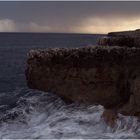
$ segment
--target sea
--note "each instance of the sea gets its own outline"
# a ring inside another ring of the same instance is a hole
[[[88,106],[82,105],[77,103],[67,104],[61,99],[56,95],[52,93],[29,89],[26,84],[25,72],[26,66],[27,56],[28,52],[32,49],[61,48],[74,48],[87,47],[97,45],[97,41],[100,37],[105,35],[95,34],[74,34],[52,33],[0,33],[0,139],[123,139],[130,138],[136,139],[140,138],[140,119],[135,117],[129,116],[124,116],[120,114],[116,122],[116,126],[114,128],[110,128],[104,121],[100,116],[104,110],[104,107],[100,105],[92,105]]]

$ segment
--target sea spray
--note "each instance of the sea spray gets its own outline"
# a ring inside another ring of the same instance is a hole
[[[117,126],[113,128],[108,127],[106,124],[101,117],[100,117],[104,110],[103,106],[95,106],[93,105],[89,106],[85,106],[77,104],[72,104],[68,105],[63,102],[59,97],[50,93],[47,93],[34,90],[28,90],[24,90],[26,94],[18,99],[17,106],[12,109],[8,111],[3,115],[3,120],[1,116],[0,127],[0,138],[57,138],[97,138],[139,138],[140,128],[139,122],[138,118],[134,117],[126,116],[119,114],[119,117],[117,121]],[[23,92],[23,90],[19,91],[20,92]],[[14,93],[17,94],[19,93]]]

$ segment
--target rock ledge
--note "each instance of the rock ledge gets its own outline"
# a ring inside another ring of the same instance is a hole
[[[63,48],[57,49],[31,50],[28,55],[26,74],[27,83],[29,88],[52,92],[58,95],[67,101],[78,102],[86,104],[99,104],[103,105],[106,109],[114,109],[123,114],[128,115],[136,115],[136,116],[140,114],[140,53],[140,49],[135,47],[118,47],[116,46],[112,47],[100,46],[90,47],[70,49]]]

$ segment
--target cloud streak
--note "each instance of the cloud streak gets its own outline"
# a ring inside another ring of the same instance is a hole
[[[9,19],[1,19],[0,22],[0,32],[13,32],[17,31],[17,27],[14,21]]]

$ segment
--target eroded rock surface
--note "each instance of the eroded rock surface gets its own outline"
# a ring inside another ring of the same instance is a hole
[[[101,117],[102,118],[103,118],[107,125],[111,127],[112,128],[114,128],[115,127],[118,116],[117,111],[116,110],[112,110],[106,109],[103,113]]]
[[[140,111],[140,52],[140,48],[110,47],[86,47],[88,48],[68,49],[57,49],[35,50],[31,50],[28,56],[26,74],[27,83],[30,88],[45,91],[49,91],[54,93],[60,96],[65,100],[83,103],[88,104],[99,104],[103,105],[107,109],[114,109],[123,114],[134,115],[139,115]]]

